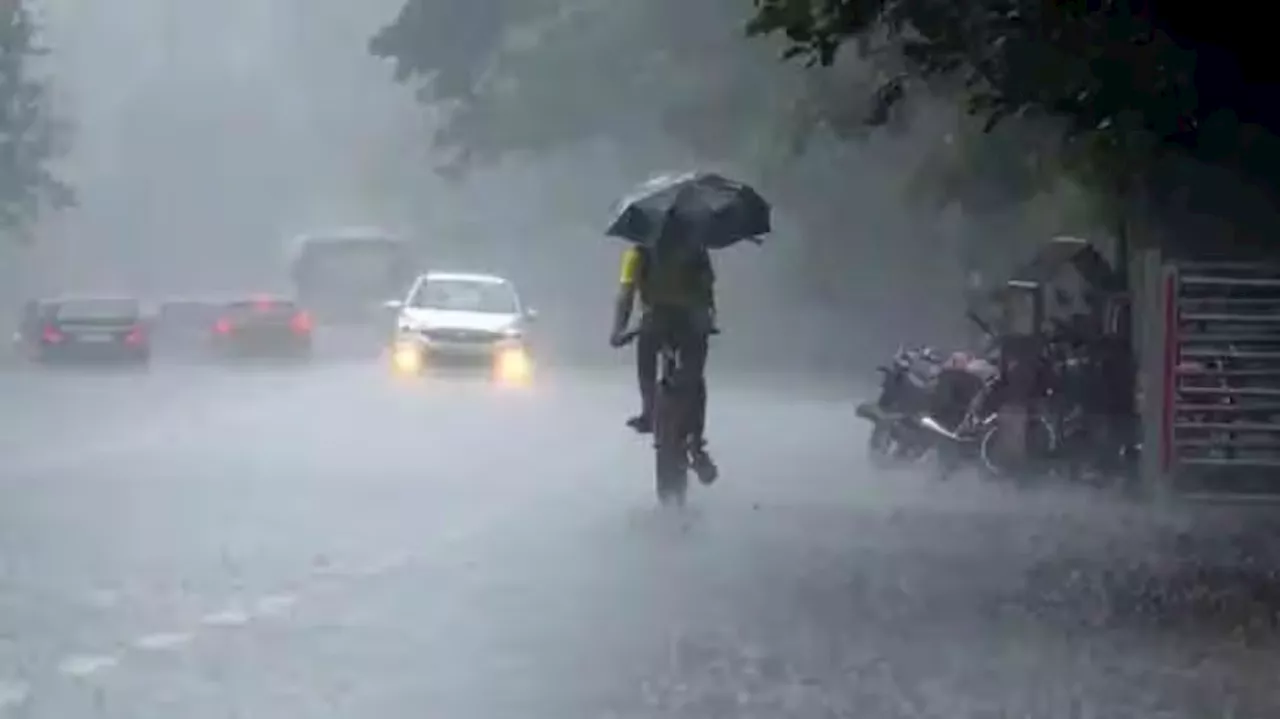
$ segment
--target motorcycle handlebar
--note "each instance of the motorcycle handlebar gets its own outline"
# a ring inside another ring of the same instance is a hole
[[[993,337],[995,336],[993,329],[980,317],[972,310],[968,310],[965,314],[968,319],[979,328],[979,330],[988,336]]]

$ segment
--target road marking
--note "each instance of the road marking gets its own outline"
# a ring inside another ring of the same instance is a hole
[[[30,686],[24,682],[8,681],[0,680],[0,714],[6,710],[18,707],[26,703],[30,695]]]
[[[228,609],[221,611],[207,614],[200,619],[200,623],[207,626],[218,627],[222,627],[241,626],[247,624],[250,620],[249,614],[239,609]]]
[[[431,544],[431,552],[392,552],[374,561],[355,567],[325,559],[312,569],[311,576],[327,576],[348,578],[352,580],[397,571],[423,563],[458,560],[457,554],[449,550],[465,547],[487,532],[500,526],[525,504],[510,497],[506,502],[498,503],[472,517],[473,521],[442,530]],[[243,607],[232,605],[199,617],[199,625],[211,627],[230,627],[250,624],[255,619],[283,615],[296,606],[300,598],[297,594],[277,593],[263,596]],[[108,655],[77,655],[66,658],[57,665],[58,672],[67,677],[84,678],[110,671],[121,663],[121,658]],[[137,649],[156,651],[180,648],[195,642],[198,636],[191,633],[162,633],[137,638],[131,646]],[[0,715],[7,708],[29,702],[32,689],[24,684],[0,682]],[[89,593],[91,603],[103,606],[117,605],[123,600],[120,593],[106,590]]]
[[[290,594],[278,594],[276,595],[269,595],[258,600],[254,605],[254,613],[263,616],[273,616],[285,613],[297,603],[297,597]]]
[[[155,651],[173,649],[189,643],[193,639],[193,635],[189,633],[177,632],[173,633],[160,633],[144,636],[135,641],[133,646],[138,649]]]
[[[58,671],[65,675],[80,678],[84,678],[113,668],[119,664],[119,660],[115,657],[104,655],[78,655],[67,658],[59,664]]]

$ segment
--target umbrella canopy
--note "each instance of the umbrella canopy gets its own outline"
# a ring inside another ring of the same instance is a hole
[[[681,237],[710,249],[720,249],[744,240],[758,241],[760,236],[771,232],[771,209],[769,203],[752,187],[711,172],[694,172],[659,176],[646,182],[619,203],[616,216],[605,234],[638,244],[654,245],[675,226],[682,227]]]

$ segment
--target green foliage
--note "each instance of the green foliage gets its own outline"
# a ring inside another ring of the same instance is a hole
[[[761,149],[783,108],[793,105],[799,71],[777,64],[770,47],[743,42],[740,0],[614,0],[454,0],[409,0],[398,18],[371,41],[371,52],[394,61],[400,81],[422,83],[422,99],[445,109],[445,120],[435,139],[436,149],[453,150],[459,165],[491,162],[510,152],[550,150],[604,135],[626,140],[660,129],[708,158],[736,157]],[[511,3],[520,11],[514,14],[504,8]]]
[[[35,42],[36,30],[28,7],[20,0],[0,0],[0,228],[24,237],[22,232],[45,208],[62,209],[74,203],[74,194],[48,167],[49,162],[62,152],[67,129],[54,120],[49,111],[45,87],[31,70],[31,60],[44,52]]]
[[[706,159],[752,164],[763,178],[776,177],[821,135],[845,141],[865,139],[872,128],[903,132],[918,101],[907,94],[910,64],[899,43],[861,41],[857,60],[838,63],[832,53],[806,67],[777,63],[777,43],[744,41],[745,5],[739,0],[527,0],[511,14],[508,0],[409,0],[397,19],[371,41],[371,51],[394,61],[400,80],[423,82],[423,99],[448,110],[433,145],[452,159],[446,169],[461,170],[474,163],[490,163],[511,152],[551,150],[602,135],[625,140],[658,127]],[[970,212],[995,212],[1027,199],[1052,184],[1044,133],[1016,121],[987,136],[980,121],[959,116],[938,132],[922,136],[933,147],[906,190],[930,207],[958,203]],[[758,17],[752,32],[763,32]]]
[[[1064,167],[1110,191],[1150,165],[1160,140],[1177,136],[1196,123],[1195,54],[1156,30],[1126,4],[997,0],[958,3],[940,0],[755,0],[756,13],[748,28],[753,35],[784,35],[789,44],[784,54],[812,65],[830,65],[846,45],[856,40],[890,49],[901,59],[903,71],[884,80],[878,93],[886,109],[908,98],[909,91],[942,84],[958,94],[986,131],[1012,118],[1053,118],[1065,121]]]

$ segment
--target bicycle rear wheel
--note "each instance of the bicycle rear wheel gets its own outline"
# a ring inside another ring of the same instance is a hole
[[[689,461],[688,456],[688,447],[683,414],[684,409],[681,397],[670,387],[668,381],[659,382],[655,399],[654,424],[655,468],[655,483],[659,502],[665,505],[683,505],[687,494]]]

